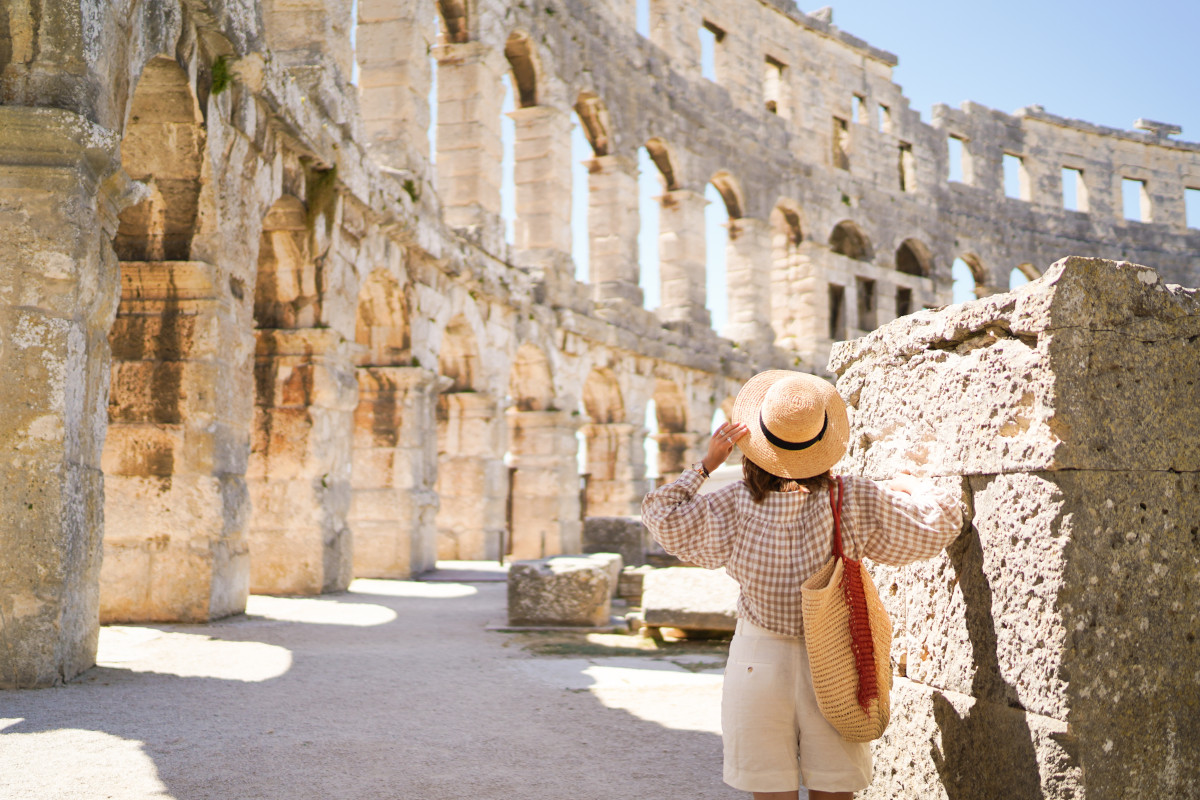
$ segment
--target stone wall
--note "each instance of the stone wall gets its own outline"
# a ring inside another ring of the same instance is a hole
[[[1074,249],[1147,261],[1175,280],[1197,283],[1200,234],[1184,228],[1178,199],[1200,172],[1200,148],[1159,133],[1114,132],[1029,109],[1012,117],[972,106],[922,122],[890,77],[896,58],[785,2],[655,2],[644,36],[627,1],[360,3],[353,42],[346,0],[117,3],[51,1],[0,11],[0,217],[8,246],[0,261],[0,373],[12,413],[0,425],[8,478],[0,500],[0,685],[39,685],[67,679],[90,664],[99,620],[202,620],[239,612],[249,591],[314,592],[342,589],[354,574],[405,577],[430,568],[436,556],[537,558],[579,548],[582,514],[630,514],[649,485],[644,445],[652,434],[666,476],[700,456],[714,415],[756,369],[785,366],[823,372],[831,342],[950,297],[950,261],[961,253],[976,269],[982,295],[1002,286],[1011,267],[1044,264]],[[728,215],[728,327],[714,332],[705,280],[704,187],[714,187]],[[634,191],[640,147],[658,175],[660,306],[648,310],[637,244],[641,216]],[[589,281],[576,281],[570,235],[570,132],[576,118],[588,139]],[[503,79],[513,86],[515,234],[506,241],[501,213]],[[1092,203],[1084,214],[1054,208],[1056,162],[1079,154]],[[1120,176],[1145,179],[1151,223],[1115,220]],[[998,177],[1000,150],[1025,156],[1030,200],[1003,200]],[[945,181],[948,132],[969,140],[971,176],[960,185]],[[700,76],[699,29],[716,32],[716,80]],[[646,408],[655,401],[657,431],[647,431]]]
[[[893,656],[898,668],[892,726],[876,748],[876,780],[865,797],[939,798],[1191,796],[1200,790],[1196,743],[1200,742],[1200,569],[1198,527],[1200,516],[1200,293],[1167,284],[1149,267],[1070,257],[1053,265],[1042,278],[1013,292],[893,322],[862,339],[836,347],[831,365],[852,411],[852,445],[843,467],[878,479],[903,468],[964,485],[972,511],[970,527],[940,558],[901,569],[876,567],[875,574],[895,624]]]

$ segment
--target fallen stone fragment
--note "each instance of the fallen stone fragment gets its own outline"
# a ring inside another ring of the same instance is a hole
[[[514,562],[510,567],[508,579],[508,621],[510,625],[581,626],[601,626],[609,623],[611,610],[610,597],[611,565],[605,561],[588,556],[558,556],[544,559]]]
[[[711,570],[692,567],[673,567],[650,571],[643,578],[643,611],[647,625],[653,627],[670,627],[687,630],[733,631],[736,625],[736,608],[739,591],[737,583],[725,573],[725,569]]]

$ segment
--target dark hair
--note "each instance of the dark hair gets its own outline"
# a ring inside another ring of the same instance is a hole
[[[750,491],[754,502],[761,503],[769,493],[799,491],[802,487],[811,492],[822,490],[826,487],[832,478],[830,470],[812,477],[800,479],[793,479],[777,476],[766,471],[747,458],[743,458],[743,479]]]

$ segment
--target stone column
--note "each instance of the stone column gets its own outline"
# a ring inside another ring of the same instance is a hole
[[[727,288],[729,295],[729,322],[722,335],[752,349],[769,348],[774,342],[774,333],[770,323],[770,290],[772,253],[770,226],[766,221],[750,218],[731,219],[728,228],[729,239],[726,252]]]
[[[511,409],[507,412],[510,450],[512,454],[511,521],[511,554],[513,559],[536,559],[548,556],[579,552],[582,542],[576,432],[578,424],[570,414],[560,411],[519,411]]]
[[[98,632],[98,592],[104,500],[100,461],[105,432],[109,374],[108,334],[118,299],[118,265],[110,244],[116,230],[116,200],[101,186],[117,167],[117,139],[85,118],[64,111],[0,105],[0,225],[6,243],[0,250],[0,373],[7,377],[0,385],[0,451],[0,513],[5,521],[0,530],[0,688],[48,686],[68,680],[94,664]]]
[[[251,557],[251,592],[270,594],[315,594],[346,589],[352,574],[351,543],[347,519],[351,495],[351,452],[358,387],[353,364],[353,346],[332,329],[258,329],[255,370],[256,402],[252,449],[247,476],[253,507],[249,538]]]
[[[587,442],[587,455],[589,479],[587,489],[587,516],[623,516],[639,514],[641,501],[647,489],[645,475],[644,452],[642,446],[645,432],[641,427],[626,423],[593,424],[584,425],[583,429]]]
[[[691,464],[703,457],[707,449],[708,435],[687,432],[683,433],[662,432],[653,437],[658,444],[659,454],[659,471],[661,479],[665,483],[673,481]]]
[[[515,124],[514,171],[516,217],[514,244],[517,249],[524,251],[522,261],[540,263],[559,260],[571,251],[571,169],[570,116],[568,112],[548,106],[530,106],[509,113]]]
[[[590,275],[597,301],[623,299],[640,309],[643,304],[643,293],[639,285],[638,238],[640,223],[637,200],[638,196],[636,163],[623,156],[608,155],[594,158],[587,163],[589,171],[589,208],[588,225],[590,237]]]
[[[501,77],[503,70],[503,55],[480,43],[438,45],[433,51],[438,63],[437,184],[447,223],[456,228],[478,227],[503,241],[500,219],[500,196],[502,151],[500,137],[500,118],[503,96]]]
[[[263,0],[261,7],[264,33],[273,57],[288,68],[318,66],[324,61],[336,66],[344,81],[350,79],[354,55],[350,40],[350,33],[355,20],[351,12],[353,0]]]
[[[438,457],[437,492],[439,499],[437,518],[438,538],[437,559],[483,560],[501,558],[506,527],[507,469],[503,460],[504,422],[493,397],[473,392],[455,392],[441,394],[438,399]]]
[[[875,577],[895,625],[893,660],[898,666],[890,730],[874,747],[876,778],[865,798],[1041,797],[1050,800],[1185,796],[1200,785],[1200,762],[1179,755],[1200,742],[1198,626],[1200,470],[1200,303],[1194,291],[1167,285],[1148,267],[1069,257],[1048,268],[1043,279],[1009,294],[890,323],[868,337],[836,347],[831,363],[841,394],[851,400],[853,424],[845,470],[880,479],[906,467],[964,489],[973,516],[965,533],[940,556],[902,569],[875,567]]]
[[[402,4],[386,0],[359,0],[356,53],[359,65],[359,99],[369,151],[379,163],[389,167],[407,169],[422,177],[429,174],[429,141],[426,132],[430,122],[429,95],[432,77],[429,53],[430,37],[435,29],[435,7],[433,3]]]
[[[247,526],[250,508],[245,479],[248,419],[238,398],[249,377],[240,376],[253,341],[239,326],[238,303],[229,292],[229,277],[219,268],[200,262],[122,262],[122,299],[109,339],[113,353],[108,433],[104,449],[106,526],[99,612],[103,622],[159,621],[202,622],[244,611],[249,585]]]
[[[706,307],[706,286],[705,229],[704,210],[707,203],[703,195],[689,190],[681,189],[664,193],[661,199],[659,252],[661,287],[661,302],[657,313],[664,322],[684,322],[707,327],[711,326],[711,316]]]
[[[436,560],[436,518],[438,499],[434,489],[437,468],[436,405],[436,374],[420,367],[358,367],[359,398],[354,421],[352,492],[349,520],[354,539],[353,558],[355,577],[406,579],[433,568]]]

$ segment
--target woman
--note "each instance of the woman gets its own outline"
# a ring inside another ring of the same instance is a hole
[[[686,561],[707,568],[723,567],[740,585],[737,626],[726,669],[722,703],[725,782],[762,800],[796,800],[801,781],[813,800],[848,800],[871,782],[870,746],[844,741],[818,711],[803,638],[800,585],[831,556],[833,523],[829,493],[832,467],[845,453],[849,427],[845,404],[831,384],[812,375],[775,369],[753,377],[738,394],[730,423],[723,424],[712,437],[705,457],[673,482],[645,496],[642,521],[665,549]],[[898,565],[933,556],[958,535],[962,522],[959,498],[905,474],[885,483],[845,476],[841,528],[848,557]],[[744,479],[705,496],[696,494],[707,475],[727,459],[736,443],[744,454]]]

